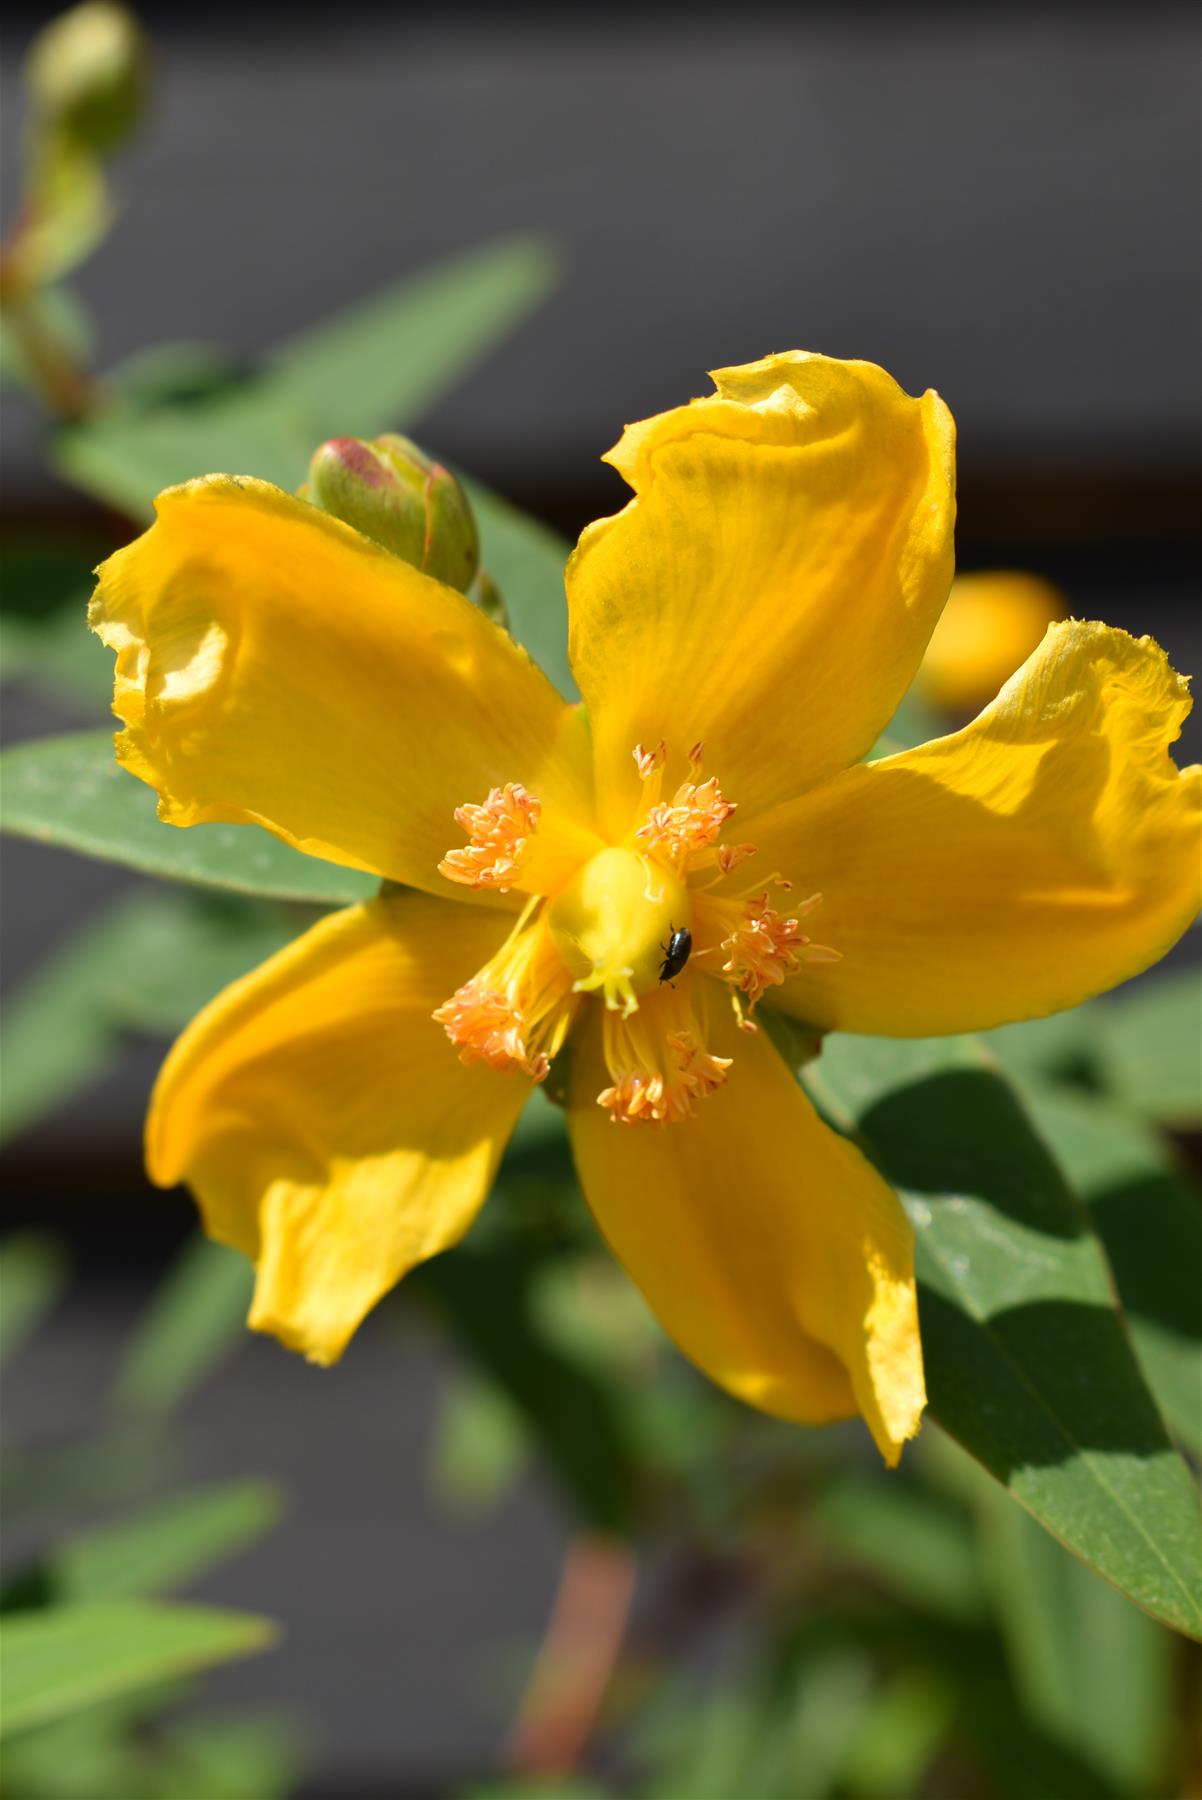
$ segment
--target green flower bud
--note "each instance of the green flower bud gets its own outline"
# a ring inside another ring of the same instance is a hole
[[[32,97],[43,124],[75,145],[98,154],[108,153],[128,137],[143,113],[148,89],[148,62],[145,43],[135,19],[125,7],[106,0],[87,0],[45,26],[28,53],[27,78]]]
[[[471,586],[479,561],[478,535],[470,505],[459,482],[446,468],[430,459],[409,440],[395,433],[373,439],[335,438],[321,445],[312,458],[305,498],[358,530],[422,571],[464,593]]]

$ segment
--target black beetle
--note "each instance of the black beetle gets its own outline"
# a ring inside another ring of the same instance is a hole
[[[692,933],[687,927],[677,928],[670,925],[666,945],[660,946],[665,952],[659,975],[660,983],[669,981],[681,973],[689,959],[692,949]]]

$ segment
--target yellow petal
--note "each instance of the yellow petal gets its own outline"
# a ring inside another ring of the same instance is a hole
[[[608,1242],[682,1351],[729,1392],[763,1410],[807,1424],[863,1413],[885,1461],[896,1464],[904,1441],[915,1434],[925,1401],[912,1264],[912,1232],[896,1196],[858,1151],[824,1125],[766,1037],[740,1034],[723,1007],[708,1048],[735,1060],[725,1085],[703,1098],[693,1119],[661,1126],[615,1123],[595,1100],[608,1077],[595,1040],[582,1044],[573,1067],[569,1122],[576,1161],[586,1196]]]
[[[1040,643],[1049,624],[1064,619],[1068,609],[1063,595],[1053,584],[1033,574],[1018,571],[998,570],[956,576],[945,608],[933,632],[916,679],[916,690],[933,705],[963,716],[987,703]]]
[[[195,1193],[210,1235],[243,1251],[258,1265],[251,1324],[320,1362],[334,1361],[365,1314],[409,1268],[460,1239],[488,1192],[502,1150],[530,1090],[528,1081],[462,1066],[430,1012],[495,951],[506,921],[493,914],[414,894],[335,913],[214,1001],[179,1038],[159,1075],[147,1123],[147,1162],[152,1179],[164,1187],[185,1180]]]
[[[637,494],[622,512],[587,529],[568,567],[572,663],[595,733],[599,803],[609,831],[623,831],[638,795],[632,748],[664,740],[680,760],[699,739],[727,797],[756,813],[823,780],[865,755],[903,696],[946,596],[952,572],[953,425],[934,392],[913,400],[876,366],[794,353],[714,374],[718,394],[629,428],[610,457]]]
[[[1186,929],[1199,908],[1202,768],[1177,769],[1168,752],[1190,707],[1187,685],[1150,638],[1136,639],[1097,623],[1069,622],[1051,627],[1039,649],[976,720],[953,736],[846,773],[819,792],[749,827],[764,862],[794,878],[799,893],[824,895],[805,928],[843,958],[827,966],[809,965],[764,1000],[816,1025],[881,1035],[914,1036],[980,1029],[1055,1012],[1111,987],[1154,963]]]
[[[157,524],[103,565],[90,616],[94,629],[117,654],[114,710],[127,726],[116,741],[119,760],[160,794],[160,817],[178,826],[213,821],[256,822],[304,851],[438,893],[452,892],[436,865],[463,837],[452,816],[456,805],[483,802],[491,786],[519,782],[542,801],[539,841],[551,863],[581,835],[571,819],[588,814],[587,745],[573,715],[525,653],[468,601],[322,512],[261,481],[215,475],[168,490],[157,500]]]

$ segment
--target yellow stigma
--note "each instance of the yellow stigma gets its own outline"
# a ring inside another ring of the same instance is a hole
[[[631,849],[610,846],[585,863],[550,905],[548,922],[557,950],[574,977],[576,992],[601,992],[607,1007],[629,1015],[638,1009],[638,997],[657,988],[670,932],[689,925],[689,901],[686,886],[670,869]]]

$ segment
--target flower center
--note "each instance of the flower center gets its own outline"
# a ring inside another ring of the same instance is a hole
[[[601,850],[579,869],[550,905],[548,920],[553,943],[573,976],[576,992],[601,992],[608,1008],[630,1015],[638,1008],[638,997],[657,989],[671,933],[689,925],[690,909],[687,887],[672,869],[632,849],[614,846]]]
[[[719,841],[735,809],[714,777],[702,778],[703,744],[695,744],[685,758],[686,777],[664,798],[670,755],[662,742],[633,750],[643,790],[626,841],[596,850],[557,888],[544,866],[536,888],[533,879],[542,802],[517,782],[491,789],[482,803],[460,805],[453,815],[470,842],[446,853],[438,868],[448,879],[478,888],[525,888],[531,895],[500,951],[433,1013],[466,1064],[482,1063],[499,1072],[519,1069],[535,1082],[545,1080],[587,993],[603,999],[602,1042],[610,1083],[596,1098],[617,1124],[663,1124],[691,1118],[697,1102],[724,1084],[731,1061],[707,1050],[707,1007],[722,983],[741,1029],[754,1034],[753,1009],[764,994],[812,963],[839,961],[839,952],[810,940],[800,922],[822,902],[820,893],[784,908],[771,904],[775,892],[788,893],[792,884],[777,873],[740,892],[721,892],[730,873],[756,852],[754,844]]]

